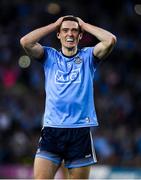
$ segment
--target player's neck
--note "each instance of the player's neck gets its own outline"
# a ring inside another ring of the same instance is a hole
[[[62,53],[66,56],[72,56],[76,54],[78,50],[77,47],[71,48],[63,48],[62,46]]]

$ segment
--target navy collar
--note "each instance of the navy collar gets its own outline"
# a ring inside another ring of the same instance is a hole
[[[76,56],[79,52],[81,50],[77,49],[77,51],[74,55],[70,56],[68,56],[64,54],[63,54],[62,50],[60,50],[61,54],[66,57],[68,58],[72,58]]]

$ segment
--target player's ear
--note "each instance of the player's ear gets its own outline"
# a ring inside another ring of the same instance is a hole
[[[60,39],[60,34],[61,33],[57,32],[57,38]]]
[[[80,33],[79,36],[79,40],[81,40],[83,36],[83,33]]]

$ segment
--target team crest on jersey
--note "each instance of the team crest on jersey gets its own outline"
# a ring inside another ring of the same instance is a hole
[[[77,64],[78,64],[82,63],[82,59],[78,56],[74,58],[76,59],[73,61]]]

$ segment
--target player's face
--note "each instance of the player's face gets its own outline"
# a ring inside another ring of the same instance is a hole
[[[58,38],[59,38],[61,43],[63,47],[68,48],[73,48],[77,46],[79,42],[80,38],[81,40],[82,35],[79,30],[79,26],[77,22],[73,21],[65,21],[63,22],[62,23],[62,24],[60,28],[60,32],[58,34]]]

